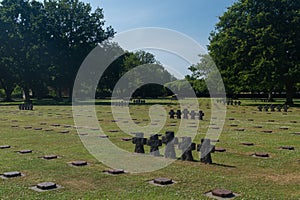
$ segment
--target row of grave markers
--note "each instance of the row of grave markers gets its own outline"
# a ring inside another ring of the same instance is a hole
[[[192,111],[188,111],[188,109],[184,109],[183,111],[179,110],[178,110],[175,112],[172,108],[169,113],[170,119],[175,119],[175,115],[177,119],[181,119],[182,114],[183,115],[183,119],[189,119],[189,115],[190,115],[190,119],[196,120],[196,117],[197,115],[199,120],[203,120],[204,114],[204,113],[201,109],[197,114],[193,109]]]
[[[33,110],[33,104],[19,104],[18,106],[19,110]]]
[[[225,104],[230,105],[236,105],[240,106],[241,105],[241,101],[239,101],[235,100],[235,101],[231,99],[226,100],[224,99],[217,99],[216,102],[219,103],[223,103],[225,106]]]
[[[200,162],[207,164],[212,164],[211,153],[215,151],[215,147],[211,143],[211,139],[201,139],[201,144],[196,145],[195,143],[192,143],[192,137],[182,137],[180,143],[175,136],[173,131],[166,131],[165,136],[162,137],[162,140],[159,139],[159,134],[150,135],[150,139],[144,138],[144,134],[140,132],[138,133],[133,133],[136,135],[132,139],[132,143],[135,144],[135,148],[134,153],[145,153],[144,144],[150,146],[150,155],[156,156],[160,156],[159,148],[162,144],[166,144],[164,155],[165,158],[176,159],[175,145],[178,145],[178,149],[182,150],[181,160],[186,161],[194,161],[192,153],[193,149],[194,150],[200,151],[201,155]]]
[[[42,182],[28,188],[38,192],[42,192],[47,191],[60,189],[64,187],[54,182]],[[221,197],[225,198],[226,197],[230,198],[232,197],[239,196],[239,195],[232,192],[232,191],[221,188],[217,189],[216,189],[206,192],[205,195],[209,197]],[[162,186],[173,184],[177,182],[173,180],[172,179],[159,177],[160,178],[155,178],[149,181],[150,184]],[[20,177],[24,176],[26,175],[18,171],[12,171],[10,172],[5,172],[1,174],[0,175],[1,179],[8,179]],[[106,170],[102,171],[107,174],[116,175],[125,173],[127,172],[122,169],[110,169]],[[75,161],[68,163],[71,165],[78,167],[85,166],[89,164],[85,161]],[[58,158],[58,156],[54,155],[46,155],[48,156],[44,156],[41,158],[49,160]],[[32,153],[32,150],[20,150],[22,151],[17,151],[21,154],[25,154]],[[11,147],[7,145],[5,146],[1,146],[1,149],[6,149]]]
[[[270,104],[272,105],[266,105],[264,106],[260,105],[257,107],[260,112],[262,112],[264,110],[266,112],[270,111],[269,110],[269,108],[271,112],[275,112],[275,108],[276,108],[278,112],[282,112],[281,111],[283,108],[283,112],[288,112],[288,108],[289,108],[287,104],[286,106],[286,104],[282,106],[280,105],[274,106],[276,105]]]

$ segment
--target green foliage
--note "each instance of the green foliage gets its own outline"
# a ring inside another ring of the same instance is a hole
[[[112,92],[120,78],[126,74],[126,73],[130,72],[130,76],[127,77],[130,84],[127,89],[129,91],[135,91],[133,94],[134,97],[156,97],[164,95],[166,91],[164,87],[157,84],[148,84],[145,81],[149,75],[155,75],[156,81],[166,82],[170,82],[176,79],[167,71],[163,67],[160,63],[156,60],[154,55],[148,52],[142,51],[138,51],[134,53],[132,52],[126,52],[112,63],[104,73],[99,82],[98,87],[98,96],[111,96]],[[140,84],[145,84],[143,87],[139,87]],[[143,69],[139,68],[135,69],[137,67],[143,67]]]
[[[267,1],[251,0],[239,0],[232,5],[219,19],[220,20],[216,25],[216,29],[211,33],[209,49],[210,54],[221,72],[227,88],[227,92],[232,93],[236,93],[242,91],[263,91],[268,92],[286,90],[287,94],[287,101],[292,102],[291,95],[294,91],[293,89],[296,83],[300,81],[299,50],[299,43],[300,37],[299,33],[300,25],[300,2],[287,0],[271,0]]]
[[[17,83],[24,89],[28,101],[28,92],[31,88],[38,96],[42,96],[47,93],[46,88],[50,86],[57,90],[60,97],[62,89],[68,89],[72,92],[72,86],[78,69],[83,60],[87,55],[97,44],[114,35],[114,30],[110,27],[104,28],[103,10],[98,8],[93,11],[90,4],[84,3],[77,0],[47,0],[42,3],[37,1],[19,0],[2,0],[0,8],[0,39],[1,43],[0,52],[0,70],[1,68],[0,81],[1,87],[5,90],[7,98],[11,98],[10,95]]]

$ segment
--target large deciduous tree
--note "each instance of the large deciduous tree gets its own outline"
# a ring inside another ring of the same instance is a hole
[[[70,99],[74,81],[79,68],[84,59],[93,48],[99,43],[113,36],[115,32],[110,26],[105,29],[104,26],[104,19],[103,10],[99,8],[92,12],[91,6],[78,0],[47,0],[43,3],[45,4],[46,15],[48,19],[47,23],[45,24],[48,28],[48,38],[49,50],[51,53],[52,66],[50,71],[52,76],[52,86],[58,91],[58,95],[60,98],[62,89],[68,89]]]
[[[237,93],[241,91],[263,91],[271,94],[274,91],[280,91],[284,89],[286,92],[286,103],[292,104],[295,85],[300,82],[300,67],[299,63],[300,55],[300,1],[288,0],[269,0],[265,1],[257,0],[238,0],[220,17],[215,29],[211,34],[209,48],[209,52],[220,70],[229,93]]]

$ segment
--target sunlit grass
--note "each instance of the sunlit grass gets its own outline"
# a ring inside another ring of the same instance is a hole
[[[20,171],[26,175],[22,177],[0,181],[0,199],[7,199],[159,199],[209,199],[202,194],[216,188],[225,188],[241,195],[238,199],[300,199],[300,136],[291,134],[300,131],[300,109],[296,107],[291,108],[287,114],[276,112],[269,114],[265,112],[258,112],[256,106],[257,102],[249,100],[242,100],[242,106],[228,106],[225,124],[217,146],[226,148],[226,153],[213,153],[214,165],[204,165],[199,162],[199,154],[195,150],[193,154],[196,162],[183,162],[179,160],[165,168],[155,172],[139,174],[126,174],[118,176],[110,176],[101,172],[107,167],[90,155],[83,145],[74,128],[71,106],[35,106],[33,111],[18,111],[17,106],[11,105],[1,106],[0,125],[0,145],[11,145],[11,149],[0,149],[0,173],[11,171]],[[113,122],[113,116],[109,113],[110,109],[109,102],[101,100],[96,107],[98,119],[104,119],[99,123],[112,142],[129,152],[133,152],[135,146],[130,142],[124,142],[120,138],[132,136],[125,133]],[[142,105],[130,106],[131,117],[136,119],[141,127],[150,123],[148,114],[149,106],[162,103],[166,111],[179,108],[175,101],[167,100],[148,100],[148,105]],[[200,99],[201,107],[205,113],[204,121],[200,122],[199,130],[194,142],[199,143],[200,139],[204,137],[209,125],[210,115],[210,99]],[[43,181],[51,181],[63,186],[62,189],[40,193],[30,190],[31,186]],[[148,181],[157,177],[165,177],[173,179],[178,183],[165,187],[152,186]],[[74,160],[87,160],[90,165],[83,167],[72,167],[67,163]],[[167,130],[177,131],[177,127],[167,126],[178,121],[168,119],[166,125],[159,133],[163,134]],[[270,158],[265,159],[249,156],[256,152],[265,152],[270,154]],[[56,154],[60,158],[53,160],[44,160],[39,157],[47,154]],[[34,153],[22,155],[15,152],[22,149],[32,149]],[[278,148],[282,146],[295,146],[295,151],[282,150]],[[243,146],[240,142],[253,142],[256,146]],[[60,134],[61,130],[69,130],[68,134]],[[269,135],[261,130],[273,130]],[[245,128],[245,131],[236,131],[235,128]],[[23,126],[31,126],[34,128],[26,130]],[[33,129],[39,127],[43,128],[42,132]],[[58,127],[50,126],[55,123],[62,125]],[[282,126],[290,128],[287,130],[280,130]],[[111,134],[108,130],[120,130]],[[149,147],[145,147],[146,153],[150,152]],[[50,128],[54,130],[49,132],[43,131]],[[263,128],[254,128],[259,124]],[[239,125],[236,127],[229,126],[233,124]],[[63,127],[68,124],[73,127]],[[275,122],[268,122],[271,118]],[[43,121],[47,125],[40,125]],[[19,127],[12,128],[12,124]]]

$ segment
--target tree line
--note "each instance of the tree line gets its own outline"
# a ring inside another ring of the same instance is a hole
[[[114,36],[115,32],[111,26],[105,26],[103,11],[100,7],[92,11],[90,4],[81,2],[77,0],[45,0],[44,2],[24,0],[3,0],[0,4],[0,86],[5,92],[5,100],[10,102],[12,93],[16,87],[22,88],[27,102],[30,98],[29,91],[33,91],[35,97],[40,98],[48,95],[50,89],[55,92],[55,98],[59,99],[63,98],[63,92],[68,91],[68,96],[72,97],[72,89],[77,72],[82,62],[91,50],[98,44]],[[201,55],[198,64],[190,66],[191,75],[184,77],[192,86],[198,96],[205,96],[210,95],[205,82],[214,74],[210,66],[215,64],[222,75],[227,94],[232,97],[242,92],[257,93],[263,92],[267,94],[270,101],[274,92],[286,92],[286,103],[293,104],[293,94],[300,88],[299,44],[300,36],[300,1],[282,0],[270,0],[266,1],[254,0],[237,0],[220,18],[209,38],[208,55]],[[164,69],[152,54],[142,51],[137,52],[126,52],[110,65],[99,82],[96,97],[106,97],[111,95],[117,81],[128,71],[139,65],[148,64],[158,65],[162,80],[171,82],[165,85],[177,91],[181,91],[188,87],[187,82],[177,80]],[[163,86],[153,84],[141,87],[133,95],[143,97],[154,97],[173,94]]]
[[[0,83],[1,88],[5,91],[5,101],[12,101],[12,93],[17,86],[23,90],[25,95],[25,101],[30,101],[30,91],[34,92],[34,97],[41,98],[48,95],[50,89],[55,92],[55,98],[62,99],[64,90],[68,92],[68,96],[72,97],[72,89],[77,72],[81,64],[90,51],[95,48],[98,44],[114,36],[115,32],[111,26],[105,26],[103,9],[97,8],[93,11],[91,5],[77,0],[45,0],[44,2],[24,0],[3,0],[0,4]],[[158,63],[152,54],[140,51],[135,53],[127,52],[110,65],[104,76],[100,81],[97,91],[97,95],[102,96],[110,96],[114,85],[121,76],[127,71],[140,64],[151,63]],[[161,65],[162,70],[161,73],[166,75],[171,81],[173,78]],[[158,91],[163,90],[160,86]],[[142,92],[137,91],[136,95]]]
[[[300,78],[300,5],[300,1],[286,0],[268,0],[264,1],[258,0],[238,0],[220,17],[214,31],[212,31],[208,48],[209,54],[216,64],[221,73],[228,93],[231,94],[237,94],[241,92],[263,92],[269,94],[268,99],[272,101],[272,92],[286,92],[286,104],[293,104],[293,96],[298,89],[299,92]],[[201,64],[198,66],[201,71]]]

